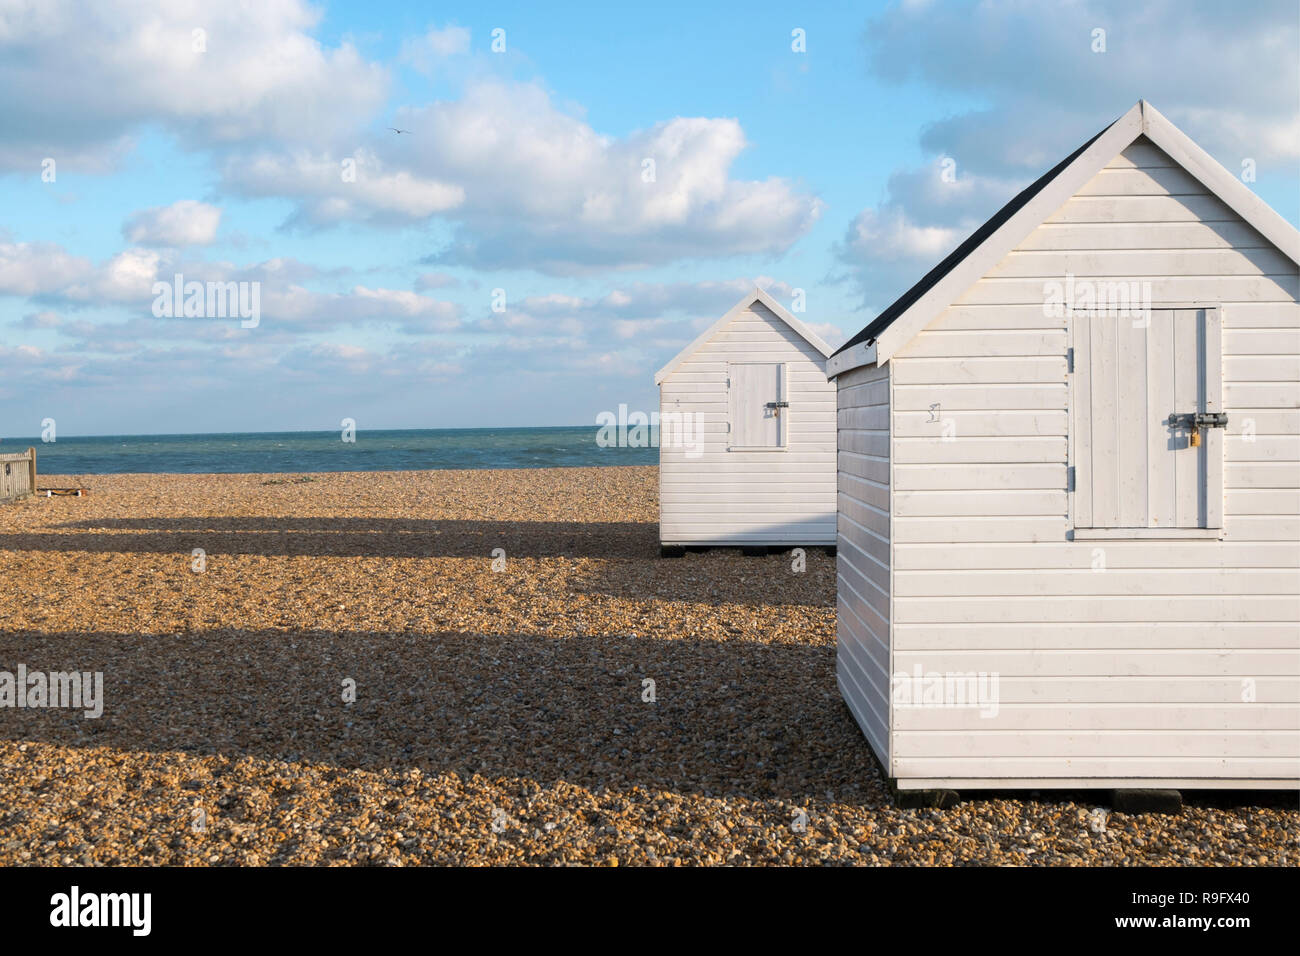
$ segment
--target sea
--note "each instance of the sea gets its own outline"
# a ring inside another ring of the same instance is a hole
[[[0,438],[0,453],[20,452],[34,445],[39,473],[81,475],[124,473],[311,473],[343,471],[539,468],[658,464],[657,447],[603,447],[596,442],[598,427],[582,426],[392,430],[356,430],[353,441],[344,441],[341,431],[78,437],[57,435],[54,442],[42,442],[40,438]]]

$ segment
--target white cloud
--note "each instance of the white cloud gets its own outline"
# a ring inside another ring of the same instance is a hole
[[[415,280],[414,286],[417,291],[424,291],[441,288],[456,287],[460,285],[460,280],[450,274],[442,273],[421,273]]]
[[[781,300],[789,301],[793,294],[793,286],[766,276],[697,282],[653,283],[636,282],[623,285],[597,297],[587,297],[557,294],[524,298],[517,306],[520,311],[537,316],[582,315],[598,320],[631,320],[654,319],[673,314],[718,318],[757,285]]]
[[[295,260],[279,258],[239,268],[228,262],[187,261],[155,249],[129,248],[97,266],[87,260],[68,255],[59,245],[46,243],[0,243],[0,295],[26,296],[80,307],[113,305],[122,306],[137,317],[152,315],[155,281],[171,283],[177,273],[189,281],[254,281],[260,283],[262,324],[274,332],[318,332],[345,326],[387,323],[408,334],[452,331],[460,326],[460,307],[417,292],[356,285],[344,292],[324,292],[307,289],[300,281],[321,276],[322,272]],[[207,323],[148,319],[132,327],[132,337],[171,336],[176,328],[205,328]],[[39,325],[34,318],[23,326],[53,328],[93,339],[96,335],[82,326]],[[120,328],[113,333],[116,341],[124,338]]]
[[[731,171],[748,142],[736,118],[676,117],[622,137],[607,136],[555,102],[540,84],[486,78],[491,69],[474,69],[461,97],[400,110],[383,120],[391,79],[389,68],[366,60],[346,41],[328,47],[315,37],[322,11],[301,0],[264,0],[247,8],[215,0],[179,0],[160,7],[119,0],[86,6],[65,0],[42,3],[39,16],[23,0],[0,0],[0,87],[24,94],[0,99],[0,169],[35,171],[46,156],[65,168],[109,169],[128,152],[141,129],[160,127],[184,147],[210,153],[227,191],[243,197],[287,198],[294,204],[286,226],[314,229],[355,222],[402,227],[439,221],[446,244],[426,250],[429,263],[574,274],[711,257],[782,254],[810,229],[824,208],[820,200],[786,178],[739,179]],[[179,207],[141,212],[125,227],[132,242],[172,248],[212,241],[215,210]],[[446,24],[405,43],[397,58],[422,68],[470,54],[470,31]],[[389,124],[412,132],[397,137],[381,128]],[[654,180],[647,182],[646,160],[654,162]]]
[[[889,179],[886,198],[878,206],[865,208],[854,217],[836,250],[840,260],[848,265],[869,306],[881,309],[933,267],[1018,190],[1015,182],[976,174],[959,167],[947,167],[942,157],[920,169],[896,171]]]
[[[409,64],[422,73],[431,74],[439,62],[448,58],[468,53],[470,48],[471,32],[466,28],[455,26],[448,26],[442,29],[432,28],[421,36],[405,39],[400,47],[399,60]]]
[[[493,314],[463,327],[485,340],[474,345],[469,358],[470,368],[488,360],[507,362],[510,367],[540,371],[548,361],[554,370],[614,375],[614,369],[638,381],[651,369],[657,368],[757,286],[789,305],[794,290],[789,284],[764,276],[752,278],[691,283],[630,283],[596,296],[556,293],[526,297],[509,305],[505,313]],[[814,325],[828,342],[844,337],[831,325],[824,323]]]
[[[290,221],[293,225],[314,227],[329,226],[345,221],[416,222],[459,207],[466,196],[460,186],[417,175],[382,161],[374,151],[363,148],[341,157],[305,153],[240,156],[229,159],[222,174],[226,182],[245,195],[265,197],[291,196],[299,202],[298,210]]]
[[[94,270],[92,263],[85,258],[69,254],[58,244],[43,242],[27,243],[0,242],[0,294],[23,296],[42,296],[59,291],[91,275]]]
[[[348,42],[328,49],[311,36],[322,12],[300,0],[261,0],[253,5],[203,0],[170,0],[164,5],[115,0],[86,4],[69,0],[43,0],[39,5],[17,0],[0,0],[0,88],[23,94],[0,98],[0,169],[34,169],[47,155],[66,165],[97,167],[121,152],[144,124],[161,124],[188,146],[275,141],[303,144],[327,142],[364,124],[382,104],[390,83],[386,69],[363,60]],[[202,30],[203,51],[196,51],[195,30]]]
[[[63,326],[66,321],[59,313],[51,310],[42,310],[38,312],[25,314],[19,321],[13,324],[26,329],[54,329]]]
[[[1065,5],[1015,1],[973,2],[969,0],[920,8],[894,7],[872,21],[865,32],[871,68],[879,77],[899,81],[917,80],[933,88],[994,103],[993,108],[960,112],[931,126],[922,141],[929,149],[954,155],[964,165],[990,172],[1029,171],[1051,165],[1137,101],[1146,98],[1218,158],[1251,155],[1261,159],[1293,161],[1300,157],[1300,123],[1294,92],[1300,84],[1300,25],[1293,0],[1261,0],[1246,7],[1209,0],[1080,0]],[[1106,52],[1093,52],[1093,30],[1105,30]]]
[[[193,200],[181,200],[170,205],[146,209],[133,214],[123,226],[123,233],[129,241],[143,245],[177,247],[209,244],[214,240],[222,215],[220,207]]]
[[[119,303],[151,303],[153,298],[152,285],[159,277],[165,261],[161,253],[154,250],[131,248],[115,255],[86,281],[72,285],[63,293],[67,298],[84,303],[114,302]]]
[[[344,221],[420,221],[436,215],[450,219],[456,226],[451,245],[430,255],[428,262],[486,268],[530,268],[557,275],[664,263],[691,257],[782,253],[810,228],[822,211],[823,203],[780,177],[753,182],[731,178],[730,168],[748,143],[735,119],[677,118],[619,139],[601,135],[582,120],[558,109],[540,85],[485,81],[472,84],[461,99],[400,111],[396,124],[412,133],[347,153],[264,153],[251,160],[232,157],[223,170],[225,187],[246,195],[291,197],[299,203],[291,224],[322,226]],[[347,158],[356,159],[356,182],[343,182],[339,165]],[[653,181],[647,182],[645,160],[653,161]]]

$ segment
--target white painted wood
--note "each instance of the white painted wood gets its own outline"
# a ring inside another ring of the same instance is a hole
[[[1149,461],[1156,465],[1147,472],[1148,487],[1147,492],[1148,518],[1142,526],[1158,528],[1178,528],[1176,470],[1170,458],[1187,457],[1190,453],[1182,447],[1181,439],[1168,427],[1163,428],[1149,427]],[[1150,334],[1148,338],[1147,390],[1147,407],[1157,416],[1162,408],[1168,412],[1180,410],[1175,393],[1174,314],[1172,310],[1158,309],[1152,311]],[[1088,524],[1077,522],[1075,528],[1087,528]]]
[[[896,412],[893,417],[894,434],[899,437],[936,438],[943,440],[955,440],[961,437],[1028,437],[1057,436],[1064,432],[1067,415],[1066,410],[1005,410],[992,414],[982,411],[953,411],[941,407],[932,412]]]
[[[969,436],[958,436],[954,441],[946,442],[939,439],[895,438],[893,448],[896,463],[970,464],[985,463],[1005,464],[1058,462],[1065,465],[1066,439],[1062,436],[1006,438]],[[842,433],[840,439],[842,446],[848,442]]]
[[[1090,466],[1096,456],[1093,443],[1093,425],[1096,420],[1092,396],[1096,388],[1093,378],[1093,369],[1098,364],[1093,353],[1093,325],[1085,320],[1071,323],[1071,340],[1073,344],[1073,376],[1074,400],[1071,404],[1070,427],[1074,430],[1068,436],[1067,446],[1075,463],[1086,461],[1087,465],[1077,465],[1068,473],[1067,483],[1072,476],[1072,524],[1076,527],[1091,527],[1095,525],[1094,502],[1094,469]]]
[[[1095,282],[1107,284],[1106,288],[1125,287],[1130,290],[1136,282],[1140,292],[1149,286],[1151,300],[1157,304],[1185,302],[1196,300],[1222,302],[1246,301],[1286,303],[1296,301],[1300,282],[1295,273],[1279,276],[1207,276],[1191,275],[1159,276],[1097,276]],[[1040,279],[1016,277],[984,280],[971,287],[958,301],[968,305],[1041,305],[1044,299],[1044,282]]]
[[[1149,491],[1153,472],[1166,469],[1162,459],[1150,446],[1150,434],[1161,435],[1159,410],[1148,402],[1147,385],[1149,370],[1148,342],[1151,338],[1150,329],[1129,317],[1114,317],[1116,350],[1113,365],[1117,381],[1115,391],[1120,407],[1116,416],[1116,479],[1118,504],[1115,523],[1121,527],[1143,527],[1149,525],[1150,498]]]
[[[917,358],[907,362],[906,371],[893,373],[897,385],[978,383],[983,384],[1029,384],[1062,382],[1065,374],[1065,357],[1058,348],[1055,356],[1037,356],[1030,358],[979,357],[965,358]]]
[[[1126,569],[1223,569],[1282,568],[1300,571],[1300,542],[1266,543],[1255,541],[1225,541],[1212,548],[1191,548],[1176,542],[1155,542],[1121,539],[1107,546],[1103,562],[1098,563],[1089,548],[1080,548],[1063,538],[1060,542],[1030,545],[1023,543],[991,544],[979,549],[945,549],[940,545],[895,546],[895,567],[906,570],[981,570],[1004,569],[1031,571],[1042,568],[1065,570],[1098,570],[1093,573]]]
[[[1054,786],[1300,787],[1300,273],[1292,235],[1220,177],[1136,134],[1106,156],[1092,155],[1090,172],[1056,197],[1002,254],[973,256],[962,287],[918,307],[895,337],[875,343],[884,366],[857,367],[839,375],[840,685],[853,714],[899,787],[1040,788]],[[1064,281],[1068,270],[1076,282],[1150,281],[1152,325],[1067,323],[1044,313],[1044,283]],[[888,696],[892,680],[920,674],[998,673],[997,714],[969,707],[905,707]],[[1208,430],[1192,455],[1186,437],[1149,426],[1171,412],[1226,411],[1230,427]],[[1102,483],[1066,469],[1087,455],[1104,455],[1112,467]],[[1100,528],[1098,503],[1123,528]]]
[[[688,443],[669,441],[667,424],[660,428],[660,539],[667,545],[832,545],[836,538],[836,398],[834,385],[826,380],[824,348],[787,314],[769,306],[765,297],[756,293],[743,300],[690,349],[667,366],[660,381],[660,416],[689,415]],[[788,401],[789,408],[768,409],[769,401]]]
[[[1249,728],[1222,733],[1151,730],[1135,736],[1126,728],[1114,731],[1095,728],[1079,733],[1050,727],[1034,731],[1015,729],[1002,732],[989,728],[973,733],[960,731],[952,733],[917,731],[899,735],[895,757],[901,762],[910,758],[946,757],[959,745],[963,754],[972,757],[1002,756],[1009,750],[1012,757],[1033,757],[1059,761],[1061,752],[1068,752],[1073,759],[1142,757],[1150,759],[1173,753],[1181,757],[1221,759],[1223,753],[1232,752],[1242,758],[1286,758],[1300,745],[1300,731],[1287,731],[1270,728],[1267,734]]]
[[[655,382],[658,386],[685,361],[696,353],[720,332],[727,328],[756,302],[762,306],[810,345],[824,358],[830,355],[830,349],[821,338],[803,323],[796,318],[769,294],[756,286],[752,293],[747,295],[713,325],[687,346],[656,374]],[[741,318],[753,327],[763,323],[759,320]]]
[[[1176,166],[1176,162],[1163,150],[1145,138],[1141,138],[1130,145],[1106,163],[1104,169],[1164,168]]]
[[[1087,622],[1063,624],[1046,629],[1037,624],[1019,623],[993,625],[964,623],[936,624],[898,624],[895,629],[900,639],[915,650],[941,651],[1075,649],[1082,646],[1100,649],[1148,649],[1179,650],[1189,648],[1219,649],[1228,644],[1235,648],[1263,648],[1300,650],[1300,631],[1285,622],[1236,622],[1231,624],[1194,622],[1164,622],[1135,624],[1126,622]],[[1143,706],[1160,702],[1153,700]]]
[[[1049,251],[1084,251],[1107,250],[1113,259],[1119,259],[1118,253],[1127,250],[1202,250],[1235,249],[1242,252],[1251,249],[1271,249],[1272,245],[1248,224],[1227,220],[1211,222],[1192,220],[1179,222],[1044,223],[1017,248],[1022,253]]]
[[[999,411],[1017,409],[1065,409],[1067,405],[1067,393],[1063,374],[1060,381],[1027,388],[1023,383],[976,385],[961,388],[950,382],[944,383],[943,400],[939,407],[946,411],[972,410],[985,411]],[[910,386],[894,385],[894,408],[899,411],[926,411],[937,402],[931,382]]]
[[[971,357],[1034,356],[1050,351],[1060,352],[1065,334],[1065,328],[1051,331],[990,331],[971,330],[964,334],[957,330],[946,329],[920,333],[909,347],[909,356],[914,358],[927,357]]]
[[[840,692],[883,766],[889,767],[890,688],[889,629],[891,580],[890,495],[891,481],[888,442],[890,423],[890,366],[860,366],[836,379],[841,452],[838,457],[839,515],[837,545],[837,673]],[[875,445],[884,455],[868,456],[852,449]]]
[[[1198,313],[1185,310],[1171,310],[1173,334],[1174,370],[1174,403],[1170,411],[1198,411],[1202,408],[1203,382],[1200,351],[1201,333]],[[1173,461],[1175,494],[1175,527],[1182,528],[1204,527],[1201,521],[1203,489],[1203,445],[1198,449],[1191,447],[1191,429],[1178,429],[1170,442],[1175,446],[1170,457]]]
[[[839,352],[827,359],[827,376],[833,379],[843,371],[875,363],[876,350],[874,344],[860,343],[842,352]]]
[[[1182,529],[1222,527],[1222,430],[1201,429],[1202,444],[1195,448],[1191,443],[1192,428],[1172,425],[1173,416],[1220,410],[1221,378],[1218,343],[1220,334],[1217,309],[1154,309],[1147,326],[1130,317],[1110,314],[1075,314],[1076,357],[1074,420],[1075,526],[1085,538],[1095,529]]]
[[[1202,528],[1198,527],[1188,528],[1171,527],[1161,528],[1076,528],[1071,531],[1072,539],[1080,541],[1106,539],[1172,540],[1193,539],[1220,539],[1223,535],[1221,529]]]
[[[1064,489],[1031,491],[1026,490],[1004,491],[985,491],[966,488],[961,490],[922,491],[895,491],[893,509],[896,516],[960,517],[967,516],[1022,516],[1028,514],[1064,516],[1066,511],[1066,493]]]
[[[1119,343],[1115,316],[1095,316],[1089,325],[1092,389],[1090,395],[1078,397],[1075,421],[1082,428],[1079,416],[1087,416],[1091,438],[1091,456],[1089,460],[1080,456],[1076,464],[1076,475],[1091,473],[1093,506],[1093,520],[1090,526],[1076,522],[1076,526],[1113,527],[1119,524],[1120,500],[1119,478],[1120,474],[1119,447],[1121,410],[1131,414],[1135,392],[1120,393]],[[1136,383],[1123,382],[1126,387]]]
[[[1271,247],[1237,249],[1226,247],[1207,250],[1176,248],[1159,250],[1139,249],[1121,249],[1106,251],[1015,251],[989,273],[992,278],[1022,278],[1069,274],[1111,277],[1117,282],[1124,282],[1132,278],[1166,275],[1240,276],[1288,276],[1293,265],[1284,254]],[[1093,239],[1104,239],[1099,232]]]
[[[1010,489],[1023,490],[1065,490],[1067,483],[1066,466],[1062,463],[1039,463],[1035,464],[1009,464],[967,465],[961,469],[942,469],[923,464],[899,464],[895,469],[895,492],[926,490],[984,491]]]
[[[729,451],[766,449],[781,450],[788,447],[788,424],[791,414],[788,409],[783,417],[780,407],[772,407],[770,403],[787,400],[787,384],[788,376],[784,363],[770,362],[761,363],[744,361],[728,364],[729,424]],[[748,349],[742,354],[752,354]]]
[[[1205,189],[1194,177],[1175,164],[1162,167],[1122,168],[1109,165],[1102,169],[1076,192],[1076,196],[1174,195],[1195,195],[1204,193]]]
[[[1051,777],[1019,778],[965,777],[961,774],[947,777],[916,777],[897,780],[898,790],[935,790],[939,788],[962,790],[1076,790],[1085,787],[1101,790],[1139,786],[1171,790],[1296,790],[1295,778],[1235,777]],[[1140,769],[1135,769],[1134,774],[1140,774]]]
[[[1224,428],[1204,429],[1204,443],[1202,461],[1205,471],[1201,485],[1202,500],[1201,523],[1204,528],[1218,529],[1223,527],[1224,498],[1224,461],[1223,456]],[[1208,412],[1222,412],[1223,381],[1221,309],[1213,307],[1201,310],[1203,341],[1201,345],[1201,381],[1204,410]],[[1295,338],[1300,345],[1300,334]]]
[[[1240,218],[1254,227],[1296,264],[1300,264],[1300,232],[1264,202],[1233,173],[1224,168],[1188,136],[1171,123],[1150,104],[1143,103],[1143,131],[1146,137],[1202,183],[1208,190],[1228,204]]]
[[[1054,597],[1071,595],[1092,596],[1142,594],[1155,596],[1259,594],[1266,595],[1286,594],[1295,583],[1297,568],[1213,568],[1129,569],[1125,574],[1112,574],[1087,568],[1045,569],[1027,576],[1024,569],[939,569],[902,575],[894,594],[901,597],[924,597],[931,594],[980,597],[986,594]]]
[[[899,790],[927,790],[940,788],[977,790],[1000,789],[1047,789],[1064,790],[1087,788],[1100,789],[1140,787],[1183,790],[1213,789],[1218,790],[1293,790],[1296,786],[1295,778],[1239,777],[1157,777],[1141,776],[1141,768],[1135,767],[1131,777],[1080,777],[1076,776],[997,778],[957,775],[930,777],[901,778],[895,781]]]

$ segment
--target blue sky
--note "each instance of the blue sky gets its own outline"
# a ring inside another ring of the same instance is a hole
[[[49,416],[64,435],[331,429],[348,416],[361,428],[587,424],[603,409],[657,407],[652,373],[757,281],[783,301],[804,289],[807,321],[834,342],[856,331],[1017,190],[1144,96],[1234,172],[1253,159],[1258,193],[1293,223],[1300,219],[1300,13],[1292,1],[1247,5],[1158,2],[816,4],[494,5],[264,2],[251,7],[195,0],[158,5],[0,2],[0,316],[0,435],[34,435]],[[152,284],[180,272],[189,280],[259,282],[262,318],[255,329],[226,318],[156,318]],[[955,184],[938,176],[943,158],[956,162]],[[794,29],[806,36],[806,52],[791,49]],[[654,182],[642,179],[644,159],[655,159]],[[493,52],[493,30],[504,30],[505,51]],[[1105,30],[1106,51],[1095,51],[1094,30]]]

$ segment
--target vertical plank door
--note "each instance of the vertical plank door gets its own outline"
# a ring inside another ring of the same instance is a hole
[[[1221,410],[1220,322],[1217,309],[1152,309],[1149,322],[1129,315],[1080,313],[1072,316],[1075,357],[1074,385],[1075,526],[1081,528],[1215,528],[1221,525],[1222,491],[1222,434],[1220,429],[1204,429],[1200,446],[1193,446],[1186,415]]]
[[[735,448],[779,448],[785,445],[787,410],[769,407],[769,403],[785,400],[785,371],[783,363],[738,363],[729,366],[729,392],[731,420],[731,446]]]

